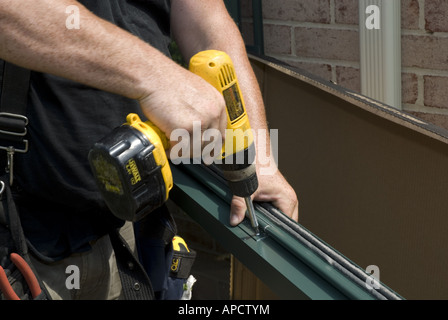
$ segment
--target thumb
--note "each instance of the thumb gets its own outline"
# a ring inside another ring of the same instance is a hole
[[[246,209],[246,205],[244,200],[242,197],[234,196],[233,197],[231,202],[230,221],[230,225],[232,226],[236,226],[244,220]]]

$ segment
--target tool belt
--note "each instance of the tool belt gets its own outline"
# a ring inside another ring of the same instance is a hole
[[[10,175],[6,174],[0,177],[0,199],[1,203],[0,210],[0,300],[50,300],[51,297],[40,279],[30,259],[30,254],[25,236],[24,235],[19,216],[10,189]],[[123,295],[126,300],[154,300],[154,294],[150,280],[143,267],[127,245],[126,241],[122,238],[118,229],[108,233],[115,253],[118,270],[122,285]]]
[[[0,150],[5,150],[8,158],[2,157],[0,161],[1,168],[0,187],[0,299],[33,299],[40,300],[49,299],[49,295],[34,269],[30,260],[28,248],[19,217],[11,192],[10,185],[13,179],[13,157],[16,152],[22,153],[27,151],[29,143],[26,139],[28,119],[24,116],[27,105],[27,96],[29,85],[30,71],[5,62],[3,70],[2,93],[0,97]],[[6,172],[2,172],[6,165]]]
[[[28,95],[31,71],[4,61],[3,71],[2,88],[0,99],[0,150],[6,150],[6,157],[0,153],[0,172],[5,168],[5,174],[1,177],[0,186],[2,206],[0,216],[0,299],[50,299],[50,296],[38,276],[30,261],[28,247],[10,189],[14,178],[14,154],[19,153],[26,153],[28,149],[27,130],[28,120],[26,116],[26,111],[28,103]],[[130,300],[148,300],[155,299],[150,280],[141,265],[117,230],[113,230],[109,235],[116,257],[118,269],[123,289],[124,298]],[[138,290],[135,289],[138,282]]]
[[[0,150],[6,150],[6,157],[0,152],[0,300],[7,299],[34,299],[39,300],[52,299],[35,270],[30,259],[30,254],[10,188],[13,183],[14,175],[14,154],[19,153],[25,153],[28,149],[27,130],[28,120],[25,115],[28,102],[28,94],[31,71],[5,62],[3,70],[2,89],[0,97]],[[139,251],[139,257],[135,256],[117,230],[110,231],[109,236],[115,253],[118,270],[121,280],[124,299],[131,300],[175,299],[182,297],[183,287],[174,287],[170,285],[174,281],[186,282],[185,280],[169,273],[173,257],[172,240],[177,230],[173,219],[164,205],[155,216],[143,220],[137,227],[136,240]],[[6,173],[2,172],[6,165]],[[191,268],[192,262],[189,267],[187,273]],[[192,251],[191,256],[196,255]]]

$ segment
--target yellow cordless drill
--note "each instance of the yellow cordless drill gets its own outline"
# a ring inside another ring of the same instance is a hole
[[[247,206],[249,218],[256,234],[259,234],[258,223],[252,201],[250,196],[258,189],[258,181],[256,173],[255,160],[255,148],[253,134],[251,129],[234,67],[230,57],[224,52],[213,50],[198,52],[190,61],[189,70],[194,73],[200,76],[214,87],[223,95],[226,104],[227,118],[227,124],[225,144],[222,148],[221,157],[219,166],[233,194],[244,198]]]
[[[107,205],[116,216],[125,220],[136,221],[164,203],[168,198],[169,192],[173,184],[173,180],[165,150],[169,148],[169,142],[163,133],[149,121],[144,122],[135,114],[128,114],[127,122],[113,131],[103,139],[94,145],[89,154],[89,160],[96,182]],[[220,157],[215,161],[226,179],[233,194],[245,198],[251,225],[259,235],[258,224],[251,197],[258,187],[258,182],[255,166],[255,149],[253,136],[232,61],[226,53],[214,50],[201,51],[190,60],[189,70],[201,77],[217,89],[225,98],[228,121],[225,140]]]

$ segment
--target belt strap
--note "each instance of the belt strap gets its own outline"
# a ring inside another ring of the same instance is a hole
[[[28,102],[28,94],[31,71],[5,61],[3,71],[2,90],[0,100],[0,148],[5,149],[10,147],[14,148],[16,152],[26,152],[28,147],[28,141],[24,139],[27,132],[26,128],[28,121],[25,115]]]
[[[8,62],[4,62],[2,92],[0,103],[1,111],[16,114],[25,115],[26,110],[30,76],[31,70],[20,67]]]
[[[109,234],[116,257],[117,266],[121,280],[123,293],[125,300],[153,300],[155,298],[151,282],[143,267],[135,256],[117,230]]]

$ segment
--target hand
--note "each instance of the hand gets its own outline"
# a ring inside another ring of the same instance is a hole
[[[258,175],[259,185],[258,189],[252,196],[253,201],[268,202],[272,202],[272,204],[288,216],[292,218],[293,220],[298,221],[298,209],[299,203],[295,192],[280,172],[277,170],[273,175]],[[233,227],[237,225],[245,218],[246,205],[244,199],[240,197],[234,196],[231,203],[231,210],[230,223]]]
[[[201,131],[201,136],[204,131],[208,129],[215,129],[221,131],[221,136],[224,140],[227,123],[227,117],[225,109],[225,102],[223,96],[212,86],[200,77],[181,67],[173,63],[171,67],[161,79],[154,79],[150,93],[139,99],[144,114],[170,139],[171,133],[177,129],[183,129],[187,131],[192,142],[194,122],[200,121]],[[171,141],[171,148],[167,151],[167,155],[170,156],[170,151],[176,143],[176,141]],[[201,151],[204,146],[204,142],[201,138]],[[190,152],[192,149],[192,143],[190,143]]]

